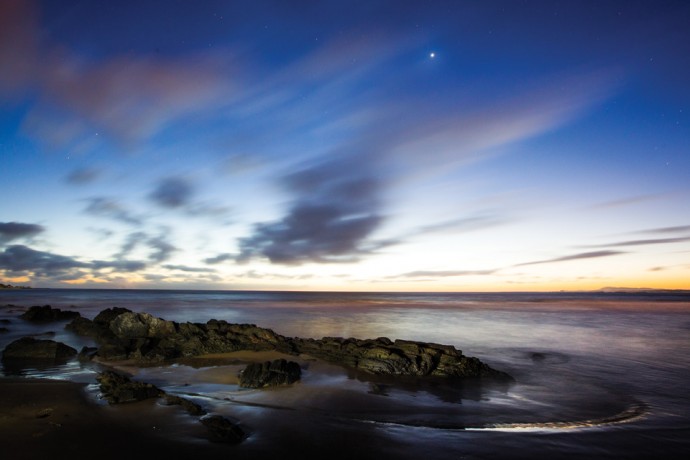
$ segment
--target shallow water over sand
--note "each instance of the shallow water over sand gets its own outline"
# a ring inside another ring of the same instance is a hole
[[[308,454],[347,458],[519,458],[644,457],[651,454],[679,455],[690,451],[690,397],[685,387],[690,379],[690,299],[679,296],[556,294],[377,294],[130,291],[31,290],[0,293],[0,305],[15,304],[17,308],[0,307],[0,319],[10,320],[0,338],[1,346],[23,335],[56,332],[53,338],[78,348],[89,342],[63,330],[64,323],[30,325],[16,318],[26,306],[44,304],[76,310],[88,318],[105,308],[119,306],[173,320],[204,322],[211,318],[270,327],[282,335],[308,337],[339,336],[369,338],[382,336],[451,344],[516,378],[515,384],[466,384],[447,388],[411,381],[399,382],[353,374],[342,368],[301,357],[297,358],[303,368],[303,381],[291,387],[269,391],[241,390],[234,379],[247,357],[212,361],[185,362],[139,370],[137,378],[151,382],[174,394],[189,395],[208,410],[236,419],[251,433],[247,442],[230,448],[235,455],[247,457],[278,452],[302,442]],[[54,368],[27,370],[2,369],[7,374],[13,372],[85,382],[93,381],[94,368],[72,362]],[[182,413],[174,418],[180,433],[188,433],[190,442],[199,442],[194,421]]]

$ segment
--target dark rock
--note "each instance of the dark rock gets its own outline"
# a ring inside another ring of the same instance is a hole
[[[476,358],[464,356],[461,351],[452,346],[431,343],[397,340],[393,342],[386,338],[368,340],[348,339],[327,337],[319,340],[309,339],[295,339],[297,349],[304,353],[329,361],[345,365],[374,375],[395,375],[449,377],[479,377],[510,378],[507,374],[494,370]]]
[[[156,338],[160,339],[171,336],[176,332],[174,322],[168,321],[158,318],[146,313],[141,313],[125,312],[112,319],[109,326],[114,335],[121,339]]]
[[[167,405],[178,405],[180,406],[191,415],[198,416],[205,415],[206,411],[199,405],[185,398],[174,395],[169,394],[165,393],[163,397],[164,400]]]
[[[113,308],[109,308],[100,312],[94,319],[93,322],[100,325],[104,325],[109,328],[110,323],[118,316],[124,313],[130,313],[131,310],[124,308],[118,307]]]
[[[50,360],[66,360],[76,355],[77,350],[62,343],[50,340],[40,340],[29,337],[24,337],[9,344],[3,351],[3,359],[27,359]]]
[[[4,333],[9,332],[9,329],[5,327],[0,327],[0,333]]]
[[[94,347],[89,347],[83,346],[78,355],[78,359],[81,361],[91,361],[94,357],[98,349]]]
[[[111,371],[106,371],[99,374],[96,378],[100,385],[101,392],[110,404],[116,404],[134,402],[140,401],[151,398],[157,398],[164,393],[152,384],[132,381],[127,376]]]
[[[88,319],[81,316],[75,318],[69,323],[65,325],[65,329],[70,331],[78,335],[96,338],[102,334],[103,334],[104,330],[91,320]]]
[[[209,431],[210,436],[212,441],[220,442],[233,443],[235,444],[240,442],[247,437],[244,432],[238,425],[219,415],[208,415],[201,418],[200,421]]]
[[[54,411],[53,408],[46,408],[37,412],[35,416],[37,418],[46,418],[51,416]]]
[[[241,372],[239,380],[240,386],[248,388],[261,388],[291,384],[299,380],[301,376],[301,371],[300,366],[296,362],[290,361],[289,362],[284,359],[278,359],[271,362],[267,361],[263,363],[251,363]]]
[[[157,318],[145,313],[136,313],[120,308],[104,310],[92,321],[77,318],[67,327],[75,332],[95,338],[99,345],[98,356],[108,360],[131,359],[144,362],[154,362],[206,354],[239,351],[277,351],[289,354],[305,354],[373,375],[404,375],[418,377],[485,377],[512,380],[507,374],[493,369],[476,358],[466,356],[452,346],[421,342],[401,340],[392,341],[384,337],[364,340],[349,338],[325,337],[319,340],[284,337],[271,330],[251,324],[232,324],[225,321],[211,320],[206,323],[178,323]],[[253,387],[263,387],[266,383],[259,378],[251,377],[263,373],[265,364],[258,364],[242,372],[248,384]],[[277,372],[266,380],[267,384],[283,384],[284,373]]]
[[[370,389],[368,393],[371,394],[375,395],[388,396],[388,393],[389,385],[382,384],[373,382],[371,382],[370,385]]]
[[[53,308],[49,305],[43,306],[31,306],[24,314],[20,315],[22,319],[33,322],[49,322],[67,320],[80,316],[79,312],[69,311],[64,311],[57,308]]]

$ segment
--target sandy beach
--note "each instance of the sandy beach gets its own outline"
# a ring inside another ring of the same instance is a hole
[[[123,410],[115,411],[108,407],[98,405],[88,399],[82,384],[55,380],[0,378],[0,441],[4,452],[14,459],[65,458],[77,459],[96,458],[104,459],[139,458],[150,456],[176,458],[202,458],[220,455],[228,455],[231,447],[211,443],[199,438],[198,443],[176,441],[168,416],[182,411],[175,407],[164,407],[162,412],[149,410],[154,403],[147,401],[133,404]],[[203,430],[198,430],[199,435],[203,435]]]

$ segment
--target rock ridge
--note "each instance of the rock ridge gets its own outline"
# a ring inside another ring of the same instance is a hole
[[[487,377],[513,380],[508,374],[494,369],[476,358],[466,356],[454,346],[407,340],[391,340],[385,337],[374,339],[363,339],[332,337],[317,339],[293,338],[280,335],[269,329],[250,324],[238,324],[212,319],[205,323],[180,323],[157,318],[147,313],[137,313],[121,308],[104,310],[91,320],[79,316],[65,327],[78,334],[94,338],[99,345],[97,355],[104,360],[119,360],[130,359],[142,362],[156,362],[205,354],[241,351],[276,351],[292,355],[306,354],[321,359],[375,375],[402,375],[422,377],[464,378]]]

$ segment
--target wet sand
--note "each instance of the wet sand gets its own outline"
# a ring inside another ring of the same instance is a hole
[[[231,454],[231,446],[214,444],[199,438],[199,443],[178,442],[166,432],[165,414],[153,414],[150,410],[151,402],[134,403],[122,413],[116,414],[107,407],[98,405],[89,400],[82,384],[53,380],[0,378],[0,444],[5,458],[20,459],[37,459],[56,458],[85,459],[162,458],[208,458]],[[177,408],[171,408],[167,412],[179,412]]]

